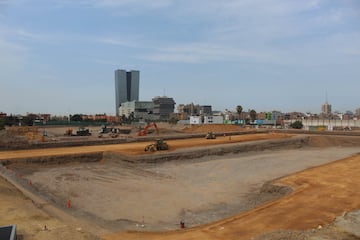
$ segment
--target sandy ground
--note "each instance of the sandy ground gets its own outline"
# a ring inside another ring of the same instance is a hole
[[[123,232],[102,237],[110,240],[123,239],[248,239],[268,233],[273,235],[269,238],[265,236],[261,239],[304,239],[292,237],[278,229],[289,229],[301,231],[327,225],[344,212],[360,208],[359,183],[360,160],[359,156],[347,159],[285,177],[275,183],[294,187],[294,192],[286,197],[262,206],[254,210],[234,216],[233,215],[270,199],[268,195],[258,194],[264,182],[305,169],[346,157],[359,151],[359,141],[354,141],[353,147],[328,147],[329,145],[340,146],[341,139],[335,141],[329,136],[325,142],[316,139],[312,141],[322,148],[307,148],[295,150],[269,151],[236,155],[151,164],[129,164],[104,161],[98,163],[49,166],[13,165],[11,167],[22,173],[24,178],[32,181],[33,187],[38,189],[39,193],[77,219],[91,221],[113,232],[131,229],[139,231],[176,229],[181,219],[185,221],[188,227],[219,220],[217,222],[199,226],[186,230],[172,232],[148,233]],[[0,184],[0,217],[0,224],[7,225],[15,222],[19,224],[20,233],[28,239],[96,239],[89,231],[96,235],[90,225],[80,230],[76,221],[67,225],[38,209],[12,186],[1,179]],[[143,149],[147,143],[139,143],[97,146],[0,152],[0,159],[6,159],[105,151],[113,151],[131,155],[144,154]],[[201,139],[169,141],[171,151],[193,147],[255,140],[259,137],[264,140],[274,138],[287,138],[292,136],[281,134],[259,134],[255,136],[240,136],[210,140]],[[69,198],[72,202],[72,209],[63,208]],[[43,224],[50,226],[51,231],[43,231]],[[332,238],[336,239],[354,239],[352,238]]]
[[[27,198],[12,185],[2,178],[0,176],[0,226],[5,226],[11,224],[16,224],[17,226],[18,239],[26,239],[46,240],[51,239],[62,240],[66,239],[95,240],[98,238],[84,231],[76,225],[72,226],[60,221],[41,210],[36,207],[31,200]],[[43,230],[46,224],[48,230]]]
[[[358,177],[360,173],[360,154],[346,159],[318,167],[312,168],[284,178],[276,182],[279,184],[284,184],[292,186],[294,190],[292,193],[280,199],[258,207],[253,210],[207,225],[193,228],[184,231],[162,232],[155,233],[125,232],[105,236],[104,239],[114,240],[121,239],[199,239],[252,239],[262,234],[278,230],[287,229],[295,231],[299,231],[307,229],[315,229],[331,223],[335,220],[336,216],[340,216],[345,212],[352,211],[360,208],[360,182]],[[332,239],[345,239],[332,236]],[[290,239],[284,238],[268,238],[271,239]],[[346,239],[359,239],[351,237]],[[314,239],[325,239],[323,238],[311,238]],[[301,239],[295,237],[291,239]],[[355,227],[355,231],[359,231]]]
[[[189,227],[222,219],[249,208],[253,204],[248,197],[250,193],[258,193],[265,182],[298,171],[342,158],[358,151],[358,148],[330,148],[325,151],[318,149],[287,150],[274,152],[270,151],[246,156],[235,156],[209,159],[205,158],[182,162],[168,162],[161,164],[144,164],[138,165],[122,163],[118,164],[110,163],[82,164],[56,167],[52,166],[36,169],[33,173],[24,166],[19,167],[13,166],[18,172],[23,172],[23,178],[31,180],[33,185],[43,194],[50,196],[53,201],[60,205],[65,205],[69,198],[78,216],[96,220],[100,224],[113,230],[122,230],[137,229],[139,225],[146,224],[146,230],[163,230],[178,229],[179,220],[184,220]]]

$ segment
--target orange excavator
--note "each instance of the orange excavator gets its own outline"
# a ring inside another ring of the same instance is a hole
[[[157,134],[159,134],[159,131],[156,123],[154,122],[155,123],[150,123],[146,126],[145,126],[143,130],[141,130],[138,134],[138,136],[146,136],[148,132],[148,129],[152,127],[154,127],[156,130]]]

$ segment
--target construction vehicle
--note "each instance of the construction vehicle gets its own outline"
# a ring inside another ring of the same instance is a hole
[[[157,134],[159,134],[159,131],[156,123],[155,122],[150,124],[147,124],[147,126],[145,126],[143,130],[138,133],[138,136],[146,136],[148,134],[148,130],[150,127],[154,127],[156,130]]]
[[[168,150],[168,148],[169,148],[167,143],[162,139],[157,139],[156,138],[155,143],[150,144],[145,147],[144,151],[146,152],[148,151],[153,152],[161,150]]]
[[[70,128],[65,131],[64,136],[72,136],[73,134],[73,129]]]
[[[99,131],[99,134],[106,134],[111,132],[112,128],[109,128],[105,125],[103,125]]]
[[[216,135],[212,132],[208,132],[205,137],[207,139],[216,139]]]
[[[83,127],[80,127],[76,133],[76,136],[89,136],[91,135],[90,130]]]

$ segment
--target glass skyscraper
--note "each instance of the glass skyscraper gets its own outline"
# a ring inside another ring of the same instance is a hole
[[[116,115],[119,116],[119,107],[120,107],[122,103],[136,100],[137,102],[139,99],[139,75],[140,75],[139,71],[133,70],[129,71],[123,70],[116,70],[115,73],[115,89],[116,111]]]

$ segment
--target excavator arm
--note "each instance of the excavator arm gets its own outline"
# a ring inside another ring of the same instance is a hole
[[[155,122],[150,124],[149,123],[146,127],[145,125],[145,128],[137,134],[140,136],[146,136],[147,134],[147,132],[150,127],[154,127],[156,130],[156,131],[158,135],[159,131],[156,123]]]

